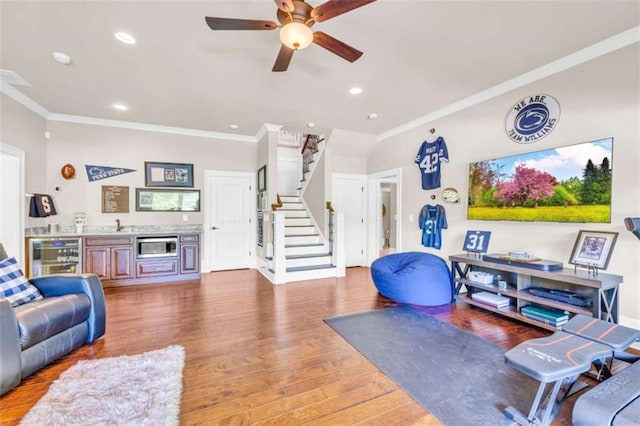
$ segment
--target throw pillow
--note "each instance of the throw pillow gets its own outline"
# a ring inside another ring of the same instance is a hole
[[[4,260],[0,261],[0,296],[8,299],[13,307],[32,301],[42,299],[43,297],[39,290],[27,281],[18,265],[17,261],[13,256]]]

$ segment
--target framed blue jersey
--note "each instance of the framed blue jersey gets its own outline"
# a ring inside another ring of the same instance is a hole
[[[419,226],[422,231],[422,245],[425,247],[432,247],[437,249],[441,248],[442,243],[441,230],[447,228],[447,223],[445,210],[442,205],[427,205],[422,206],[419,217]]]
[[[422,144],[417,154],[415,162],[418,166],[421,172],[422,180],[422,189],[428,190],[441,187],[441,170],[440,163],[449,161],[447,147],[444,138],[440,136],[435,141],[431,142],[425,140]]]

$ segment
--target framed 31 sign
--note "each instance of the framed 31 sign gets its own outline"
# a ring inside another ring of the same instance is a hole
[[[482,253],[486,253],[487,251],[491,233],[490,231],[467,231],[463,245],[463,250],[467,252]]]

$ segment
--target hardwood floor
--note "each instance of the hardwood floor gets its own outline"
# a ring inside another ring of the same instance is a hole
[[[59,374],[80,360],[139,353],[173,344],[184,345],[186,352],[180,424],[298,424],[307,423],[333,425],[364,424],[377,425],[440,424],[437,420],[419,405],[322,321],[323,318],[386,307],[394,303],[378,295],[371,281],[369,268],[349,268],[346,278],[317,280],[273,286],[254,269],[204,274],[201,281],[171,284],[109,288],[105,290],[107,307],[107,333],[95,343],[81,348],[28,378],[18,387],[0,399],[1,425],[15,425],[44,393]],[[523,340],[548,335],[547,331],[516,322],[461,304],[427,309],[435,316],[509,349]],[[554,424],[570,424],[570,404],[565,404]]]

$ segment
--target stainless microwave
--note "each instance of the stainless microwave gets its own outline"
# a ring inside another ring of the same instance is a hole
[[[137,258],[173,257],[177,257],[177,236],[172,236],[170,237],[141,237],[137,238]]]

